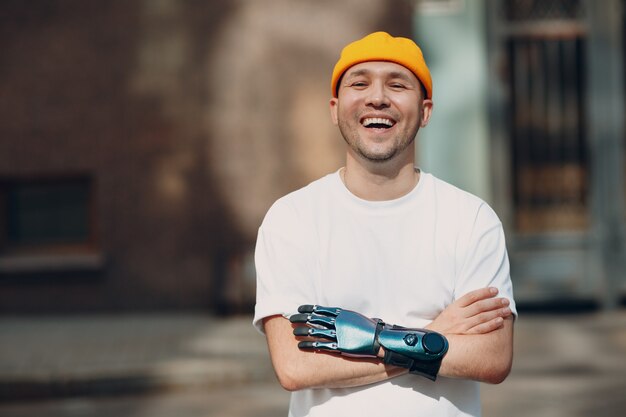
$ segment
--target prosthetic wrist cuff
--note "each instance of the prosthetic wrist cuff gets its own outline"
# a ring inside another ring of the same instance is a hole
[[[441,334],[423,329],[410,329],[392,325],[385,325],[378,336],[378,341],[385,350],[384,363],[409,369],[409,373],[423,376],[434,381],[438,373],[443,358],[447,352],[448,348],[448,343],[445,337]]]

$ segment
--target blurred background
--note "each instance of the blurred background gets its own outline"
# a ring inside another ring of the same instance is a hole
[[[255,296],[254,247],[257,229],[270,205],[279,197],[342,166],[345,146],[328,115],[330,73],[343,45],[378,29],[415,39],[422,48],[434,79],[434,112],[430,125],[419,133],[417,155],[419,167],[487,200],[501,217],[506,230],[515,295],[520,306],[515,369],[506,384],[486,389],[485,415],[511,415],[511,403],[545,416],[626,415],[624,392],[626,341],[626,131],[624,127],[626,2],[622,0],[206,0],[88,0],[0,1],[0,363],[0,415],[284,415],[288,398],[275,383],[262,338],[250,326]]]

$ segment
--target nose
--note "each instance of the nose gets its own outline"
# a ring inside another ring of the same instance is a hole
[[[383,83],[379,82],[374,82],[376,83],[371,84],[368,90],[368,94],[366,98],[366,105],[376,108],[384,108],[389,106],[389,98],[386,91]]]

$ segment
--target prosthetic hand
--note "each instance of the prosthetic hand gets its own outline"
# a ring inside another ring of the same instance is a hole
[[[379,319],[370,319],[356,312],[339,308],[314,305],[303,305],[298,308],[299,313],[290,317],[291,323],[302,323],[306,325],[294,328],[294,335],[310,337],[315,340],[299,342],[298,347],[304,350],[322,350],[341,353],[350,356],[377,357],[380,347],[384,348],[384,363],[406,368],[413,374],[421,375],[434,381],[440,368],[441,362],[448,349],[447,339],[441,334],[424,329],[408,328],[387,324]]]

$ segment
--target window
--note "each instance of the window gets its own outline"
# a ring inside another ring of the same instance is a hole
[[[509,0],[501,2],[500,16],[504,23],[501,30],[506,39],[505,55],[509,88],[509,131],[511,154],[511,175],[515,230],[520,233],[536,234],[556,232],[578,232],[587,230],[590,224],[590,183],[590,154],[586,124],[587,34],[584,3],[578,0]]]
[[[45,252],[61,252],[93,246],[94,230],[92,195],[92,181],[86,177],[34,180],[5,180],[0,183],[0,250],[2,254]]]
[[[569,230],[584,230],[588,225],[589,208],[588,203],[589,153],[586,136],[584,83],[585,77],[584,55],[585,45],[580,37],[555,39],[514,37],[508,43],[509,61],[511,65],[512,94],[511,121],[513,184],[513,194],[516,211],[516,225],[519,232],[539,232]]]

